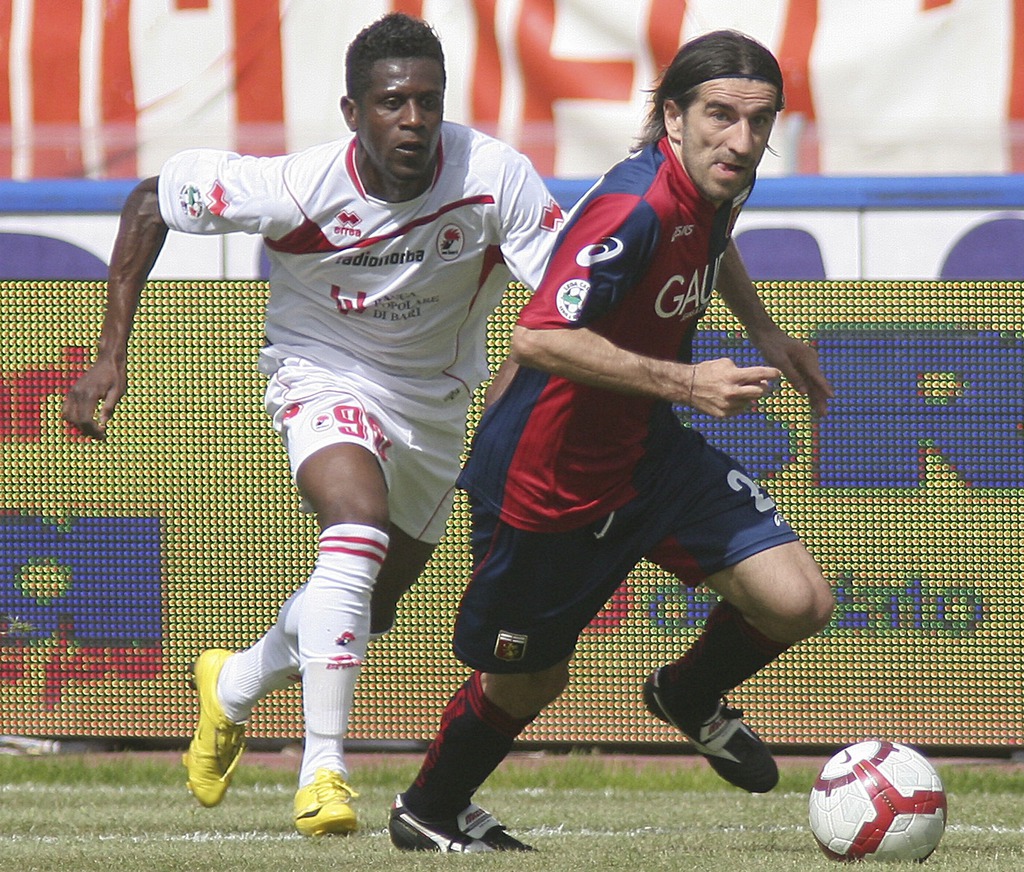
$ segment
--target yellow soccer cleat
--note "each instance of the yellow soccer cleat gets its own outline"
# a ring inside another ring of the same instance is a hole
[[[230,784],[234,770],[245,748],[245,724],[236,724],[226,718],[217,696],[217,681],[224,663],[233,652],[222,649],[208,649],[200,654],[192,666],[192,687],[197,691],[199,700],[199,719],[188,749],[182,758],[188,773],[187,786],[202,806],[211,807],[220,803]]]
[[[349,801],[359,795],[343,780],[339,773],[321,767],[316,771],[314,781],[296,792],[294,803],[294,818],[296,828],[300,834],[308,836],[345,835],[355,832],[358,827],[356,812]]]

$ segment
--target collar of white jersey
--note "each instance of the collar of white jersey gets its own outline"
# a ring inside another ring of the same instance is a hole
[[[355,158],[358,138],[354,135],[347,148],[345,161],[348,174],[360,197],[366,200],[379,200],[367,193],[359,175]],[[434,176],[429,186],[420,196],[430,191],[437,183],[442,171],[444,161],[443,132],[442,127],[442,136],[438,139],[437,154],[437,159]]]

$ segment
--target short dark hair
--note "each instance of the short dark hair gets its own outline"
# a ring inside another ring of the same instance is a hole
[[[438,61],[442,70],[442,82],[445,81],[445,62],[442,46],[436,33],[426,22],[402,13],[390,13],[364,28],[349,45],[346,56],[346,82],[347,96],[358,103],[370,89],[370,69],[379,60],[395,58],[428,58]]]
[[[685,43],[679,50],[666,70],[652,93],[652,104],[644,127],[638,140],[638,148],[654,143],[665,135],[664,114],[665,101],[671,99],[682,109],[686,109],[696,97],[698,85],[717,78],[750,78],[764,81],[776,87],[778,95],[775,107],[776,113],[784,108],[783,77],[777,60],[767,48],[755,39],[734,30],[718,30],[699,36]]]

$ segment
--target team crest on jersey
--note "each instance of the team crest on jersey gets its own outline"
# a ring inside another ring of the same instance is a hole
[[[458,258],[462,252],[465,244],[465,238],[463,230],[457,224],[447,224],[440,231],[437,238],[437,250],[440,257],[445,261],[452,261]]]
[[[556,306],[560,315],[568,321],[575,321],[579,319],[582,313],[582,308],[590,289],[590,283],[582,279],[571,279],[563,284],[559,289],[556,295]]]
[[[333,426],[333,417],[328,414],[321,414],[314,417],[310,423],[311,429],[315,432],[322,432],[329,429]]]
[[[199,190],[195,185],[187,184],[180,189],[179,196],[179,204],[184,214],[190,219],[197,220],[201,218],[205,210],[204,200]]]
[[[522,660],[525,655],[528,639],[527,635],[514,633],[502,630],[498,632],[494,649],[494,654],[498,659],[510,662]]]

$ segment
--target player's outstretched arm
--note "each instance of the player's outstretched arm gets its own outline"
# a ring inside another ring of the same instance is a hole
[[[820,369],[817,353],[813,347],[781,330],[769,316],[747,272],[734,242],[730,240],[722,261],[718,278],[717,289],[733,313],[745,327],[753,343],[761,353],[767,363],[779,369],[800,393],[806,396],[814,412],[823,416],[827,411],[828,400],[835,395],[831,385]]]
[[[749,410],[751,405],[770,391],[774,380],[781,376],[779,369],[764,366],[738,367],[728,358],[703,361],[694,365],[650,357],[621,348],[588,328],[532,329],[517,325],[513,333],[511,357],[516,364],[546,371],[580,383],[622,393],[641,395],[691,406],[714,417],[724,418]]]
[[[65,420],[83,434],[95,439],[105,439],[107,426],[118,403],[127,392],[127,346],[142,290],[163,245],[168,229],[159,212],[156,176],[140,182],[130,194],[122,211],[108,274],[106,309],[93,364],[70,389],[64,401],[62,413]]]

